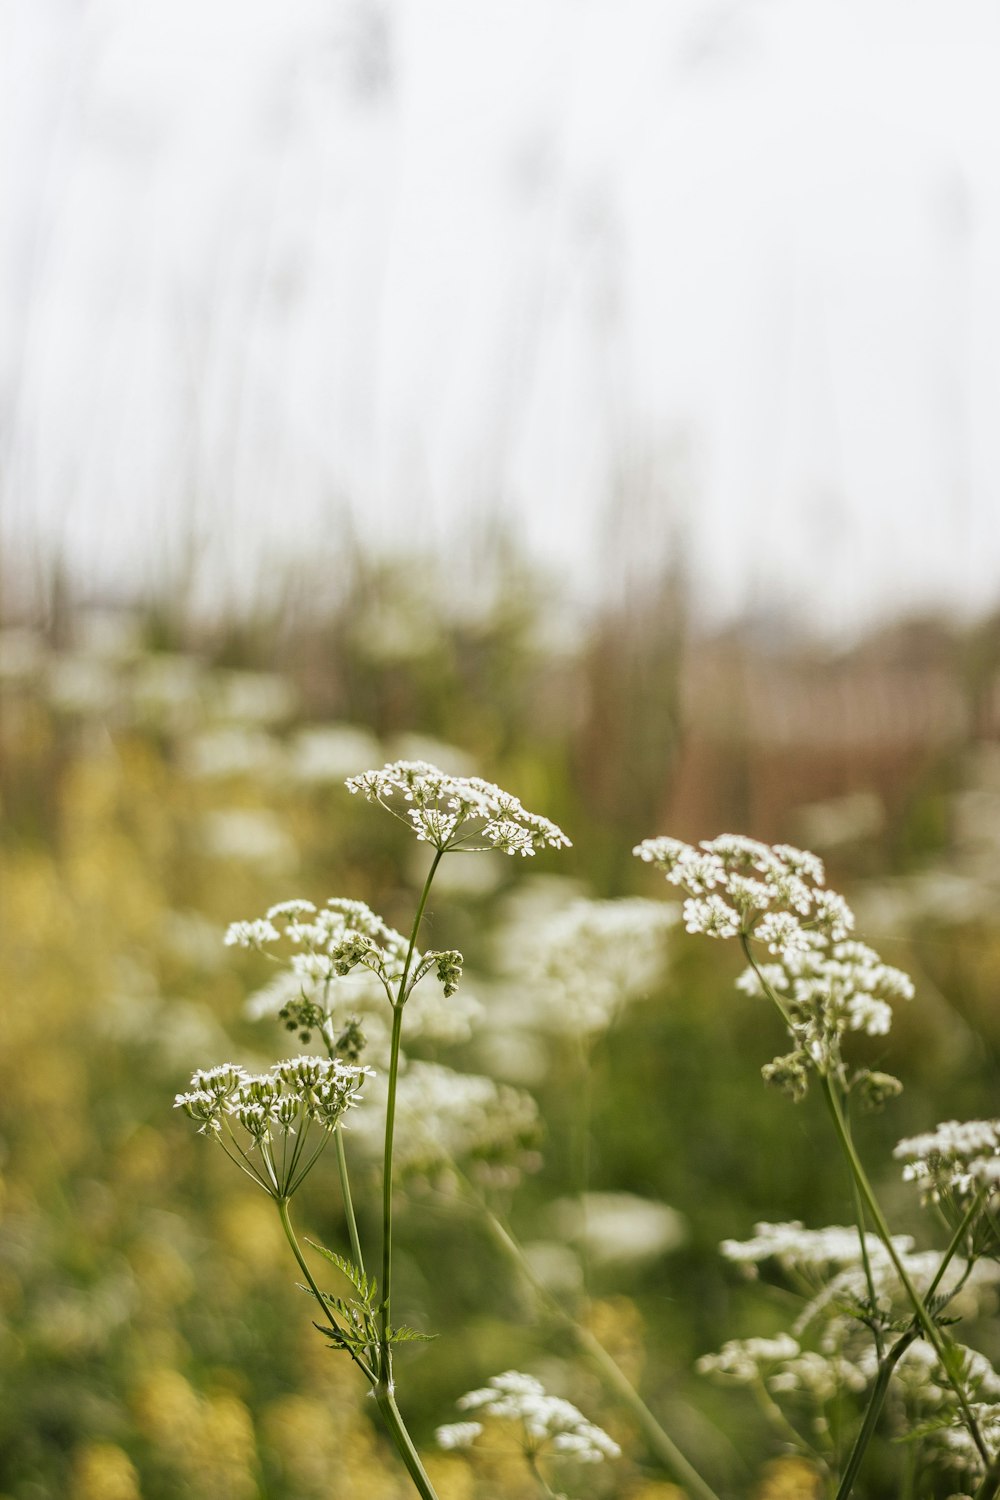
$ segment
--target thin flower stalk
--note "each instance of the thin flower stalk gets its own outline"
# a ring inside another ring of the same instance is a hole
[[[339,1334],[341,1330],[314,1278],[299,1245],[290,1220],[287,1198],[278,1198],[275,1200],[284,1233],[294,1256],[306,1280],[308,1287],[334,1333]],[[370,1382],[375,1383],[375,1372],[362,1355],[345,1345],[352,1358]]]
[[[341,1127],[337,1125],[334,1135],[338,1173],[350,1244],[354,1263],[360,1271],[364,1274],[364,1262],[350,1184],[346,1154]]]
[[[393,1021],[390,1047],[383,1161],[383,1203],[382,1277],[380,1311],[379,1385],[391,1395],[393,1384],[392,1380],[390,1334],[391,1320],[393,1181],[392,1173],[395,1120],[403,1010],[407,997],[407,986],[418,934],[434,877],[444,853],[443,848],[437,848],[430,866],[420,895],[397,993],[393,1006]]]
[[[837,1490],[836,1500],[848,1500],[871,1440],[874,1435],[897,1364],[902,1356],[918,1336],[919,1330],[911,1326],[879,1361],[878,1372],[861,1427],[858,1432]]]
[[[606,1389],[628,1409],[652,1451],[667,1470],[699,1500],[720,1500],[717,1494],[694,1467],[662,1426],[614,1359],[596,1337],[557,1301],[538,1279],[514,1234],[466,1183],[468,1199],[481,1214],[495,1241],[515,1265],[549,1315],[571,1334],[578,1346],[592,1361]]]

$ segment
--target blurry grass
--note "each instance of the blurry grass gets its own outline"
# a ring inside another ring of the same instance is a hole
[[[702,838],[731,825],[761,838],[797,837],[804,808],[824,804],[833,881],[855,890],[873,942],[918,978],[918,999],[899,1016],[888,1052],[908,1091],[890,1114],[864,1121],[858,1133],[905,1229],[918,1218],[887,1157],[897,1137],[951,1115],[994,1114],[1000,966],[1000,778],[987,750],[998,738],[1000,630],[886,632],[835,663],[779,654],[748,639],[691,642],[676,600],[652,600],[559,637],[544,589],[510,576],[480,616],[437,610],[432,589],[408,594],[402,576],[370,568],[329,619],[270,635],[245,627],[186,644],[155,621],[70,621],[57,648],[43,631],[2,638],[0,965],[0,1356],[7,1395],[0,1407],[0,1494],[12,1500],[232,1500],[406,1493],[353,1376],[315,1337],[265,1203],[170,1110],[194,1065],[282,1048],[281,1032],[247,1026],[240,1008],[261,970],[220,946],[225,925],[289,895],[356,895],[401,921],[416,873],[412,840],[343,793],[338,755],[416,753],[435,740],[561,823],[576,847],[557,867],[602,894],[660,894],[628,854],[634,840],[661,830]],[[748,1457],[731,1493],[809,1495],[809,1475],[762,1467],[774,1450],[752,1410],[689,1374],[697,1353],[779,1320],[767,1290],[735,1285],[715,1254],[719,1238],[746,1235],[757,1218],[847,1221],[847,1188],[813,1101],[798,1108],[762,1089],[757,1071],[781,1041],[762,1006],[732,992],[733,956],[680,938],[664,990],[635,1005],[593,1057],[592,1186],[665,1201],[686,1215],[690,1239],[667,1260],[594,1276],[606,1339],[707,1470],[727,1476],[730,1460],[695,1409],[707,1412]],[[462,1390],[509,1364],[545,1365],[568,1354],[474,1228],[419,1197],[400,1212],[400,1296],[442,1339],[411,1356],[403,1390],[423,1444]],[[512,1207],[523,1240],[546,1237],[545,1204],[573,1183],[569,1138],[580,1085],[569,1053],[552,1046],[538,1091],[548,1129],[544,1167]],[[813,706],[848,701],[856,678],[863,706],[906,679],[905,732],[892,739],[892,714],[845,734],[789,739],[807,682],[828,684]],[[496,885],[436,897],[434,941],[457,942],[483,971],[500,899],[526,872],[508,864]],[[499,1454],[474,1479],[461,1456],[431,1458],[443,1498],[529,1495],[518,1465]],[[581,1377],[589,1411],[617,1434],[630,1455],[615,1493],[637,1500],[674,1497],[588,1375]],[[331,1244],[343,1229],[330,1177],[303,1196],[310,1231]],[[869,831],[837,838],[837,800],[862,791],[884,812]],[[580,1493],[608,1493],[599,1474]]]

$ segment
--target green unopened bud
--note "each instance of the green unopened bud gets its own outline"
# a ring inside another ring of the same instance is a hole
[[[357,1018],[350,1018],[335,1040],[334,1047],[335,1054],[346,1063],[352,1064],[358,1062],[367,1043],[367,1039]]]
[[[807,1058],[800,1050],[789,1054],[777,1057],[761,1068],[762,1077],[766,1084],[778,1088],[796,1102],[802,1101],[808,1090],[808,1077]]]
[[[862,1070],[853,1079],[852,1086],[857,1092],[863,1107],[872,1111],[880,1110],[888,1101],[896,1097],[902,1092],[903,1086],[899,1079],[887,1073],[878,1071]]]
[[[445,998],[449,997],[456,992],[462,977],[464,959],[462,953],[456,950],[450,950],[427,955],[435,960],[437,978],[442,985]]]

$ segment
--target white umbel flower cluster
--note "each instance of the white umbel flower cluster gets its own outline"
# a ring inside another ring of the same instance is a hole
[[[484,1076],[457,1072],[441,1064],[414,1060],[400,1073],[397,1086],[394,1170],[401,1175],[437,1179],[456,1164],[486,1186],[514,1187],[525,1172],[537,1169],[541,1163],[538,1148],[542,1133],[537,1103],[529,1093]],[[373,1109],[363,1120],[360,1116],[355,1136],[368,1147],[373,1156],[380,1156],[382,1136],[378,1109]],[[376,1085],[375,1102],[381,1099]]]
[[[537,921],[524,922],[504,932],[500,958],[503,968],[514,980],[533,1025],[547,1032],[592,1037],[608,1028],[626,1003],[649,993],[663,973],[667,952],[667,935],[676,925],[676,910],[669,905],[640,898],[608,900],[579,899]]]
[[[904,1162],[903,1177],[919,1186],[925,1201],[932,1202],[968,1200],[978,1188],[995,1191],[1000,1184],[1000,1120],[944,1121],[932,1131],[900,1141],[894,1151],[895,1158]]]
[[[797,1341],[788,1334],[780,1334],[773,1338],[752,1338],[728,1341],[717,1353],[703,1355],[695,1362],[698,1373],[723,1377],[738,1384],[750,1385],[764,1379],[777,1368],[800,1354],[800,1347]]]
[[[400,760],[347,779],[348,790],[382,806],[413,827],[419,839],[441,851],[491,848],[510,855],[532,856],[540,849],[570,847],[570,841],[555,824],[542,816],[527,811],[516,797],[480,777],[453,777],[428,762]],[[396,809],[400,803],[407,804],[400,813]]]
[[[846,1031],[885,1036],[892,1022],[891,1003],[914,995],[909,976],[883,962],[875,950],[851,938],[855,918],[842,896],[825,888],[824,866],[815,855],[786,844],[771,846],[738,835],[723,835],[696,848],[671,838],[647,839],[633,853],[663,871],[669,883],[687,892],[683,916],[687,931],[722,938],[740,938],[746,950],[751,942],[761,945],[768,953],[762,962],[754,961],[737,982],[743,991],[775,999],[789,1028],[795,1050],[764,1068],[765,1078],[798,1098],[806,1091],[808,1071],[835,1072],[841,1068],[839,1040]],[[880,1074],[864,1079],[870,1103],[878,1104],[898,1090],[897,1081]]]
[[[894,1260],[877,1236],[866,1234],[864,1259],[858,1229],[832,1225],[812,1231],[794,1222],[756,1225],[751,1240],[722,1242],[721,1251],[727,1259],[753,1272],[769,1263],[806,1299],[789,1332],[775,1338],[737,1340],[699,1361],[698,1370],[744,1384],[763,1384],[775,1400],[807,1401],[819,1410],[841,1396],[862,1393],[878,1376],[878,1356],[871,1337],[872,1320],[898,1334],[912,1308]],[[892,1246],[910,1281],[925,1297],[933,1287],[938,1306],[956,1317],[978,1315],[994,1305],[1000,1269],[994,1262],[953,1256],[943,1277],[939,1253],[916,1251],[909,1236],[893,1236]],[[946,1428],[953,1419],[957,1431],[962,1421],[953,1389],[930,1345],[917,1339],[903,1354],[893,1369],[892,1382],[914,1428],[931,1418]],[[955,1357],[963,1360],[963,1386],[973,1399],[998,1399],[1000,1379],[984,1356],[954,1344]]]
[[[529,1375],[511,1370],[491,1378],[486,1387],[467,1393],[456,1403],[461,1410],[478,1412],[481,1416],[517,1424],[525,1451],[533,1456],[544,1455],[593,1464],[619,1457],[621,1449],[607,1433],[590,1421],[569,1401],[547,1394],[541,1382]],[[469,1447],[483,1429],[479,1421],[473,1420],[447,1425],[437,1430],[437,1441],[444,1448]]]
[[[390,1006],[399,1000],[409,941],[389,926],[363,902],[333,897],[321,909],[304,899],[288,900],[271,907],[263,919],[232,923],[225,938],[228,944],[261,951],[283,964],[282,971],[248,1001],[247,1013],[254,1018],[277,1014],[306,1046],[318,1030],[334,1051],[339,1031],[350,1016],[359,1019],[369,1053],[380,1064],[387,1053],[391,1022]],[[407,1032],[410,1037],[425,1036],[448,1043],[466,1040],[478,1008],[474,1000],[454,998],[462,972],[462,956],[456,950],[421,952],[414,947],[406,980]],[[420,983],[430,975],[436,978],[440,987]]]
[[[718,1353],[702,1356],[696,1363],[697,1371],[739,1385],[764,1385],[774,1397],[805,1399],[819,1407],[840,1398],[845,1391],[857,1393],[864,1390],[868,1383],[868,1376],[849,1360],[836,1353],[826,1353],[801,1348],[797,1340],[789,1335],[781,1334],[773,1338],[752,1338],[728,1341]]]
[[[754,1226],[754,1237],[747,1241],[725,1240],[720,1246],[720,1252],[728,1260],[745,1268],[754,1268],[771,1260],[786,1273],[810,1279],[826,1277],[830,1272],[862,1264],[861,1240],[856,1227],[830,1226],[809,1230],[799,1221],[781,1223],[759,1223]],[[888,1259],[887,1252],[880,1238],[871,1232],[865,1234],[865,1249],[870,1260]],[[914,1242],[910,1235],[893,1236],[893,1246],[901,1256],[913,1251]]]
[[[770,1263],[802,1293],[810,1298],[795,1324],[796,1332],[818,1323],[837,1327],[840,1339],[846,1321],[853,1321],[852,1309],[860,1309],[869,1299],[868,1273],[878,1302],[887,1318],[908,1303],[897,1269],[885,1245],[874,1233],[865,1234],[866,1272],[857,1228],[836,1226],[808,1230],[800,1222],[756,1224],[753,1238],[743,1242],[727,1240],[719,1247],[725,1258],[755,1275],[758,1268]],[[974,1315],[983,1297],[991,1298],[1000,1274],[1000,1267],[990,1261],[975,1260],[972,1265],[956,1254],[937,1290],[945,1297],[961,1296],[969,1313]],[[926,1288],[936,1278],[941,1260],[935,1251],[915,1251],[912,1236],[894,1235],[891,1246],[915,1287]]]
[[[225,938],[225,944],[264,951],[285,938],[303,954],[296,971],[309,979],[326,982],[345,977],[361,964],[386,984],[400,978],[407,949],[407,941],[401,934],[390,928],[363,902],[333,897],[322,909],[303,899],[288,900],[271,907],[264,919],[231,923]],[[415,953],[413,963],[419,963],[420,955]]]
[[[775,952],[798,952],[811,947],[814,935],[838,941],[847,937],[855,922],[842,897],[824,889],[825,871],[817,856],[785,844],[770,846],[744,836],[725,834],[694,847],[667,836],[643,840],[632,853],[663,871],[669,883],[688,893],[683,912],[688,931],[723,937],[754,933]]]
[[[243,1167],[274,1197],[288,1197],[293,1193],[317,1158],[329,1133],[336,1128],[346,1111],[358,1102],[363,1081],[373,1070],[326,1057],[302,1056],[277,1062],[267,1073],[253,1074],[236,1065],[226,1064],[194,1071],[189,1092],[177,1094],[174,1105],[198,1123],[200,1132],[215,1137],[231,1156],[233,1146]],[[307,1138],[314,1123],[323,1131],[319,1143],[307,1148]]]

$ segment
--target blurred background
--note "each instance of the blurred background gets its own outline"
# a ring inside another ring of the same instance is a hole
[[[261,971],[220,946],[225,925],[292,895],[363,897],[402,925],[423,872],[405,835],[342,791],[343,776],[410,754],[496,779],[567,829],[575,848],[527,870],[492,861],[438,898],[433,943],[466,949],[476,992],[502,991],[495,958],[517,913],[589,896],[661,895],[631,845],[661,831],[696,840],[727,829],[816,848],[858,911],[861,934],[918,983],[884,1056],[907,1093],[860,1133],[899,1228],[918,1226],[887,1153],[895,1139],[944,1118],[994,1114],[1000,966],[1000,191],[999,18],[991,3],[550,0],[404,5],[387,0],[2,0],[0,60],[0,797],[2,801],[0,1360],[0,1495],[5,1500],[293,1499],[405,1493],[357,1386],[312,1331],[264,1201],[170,1110],[195,1065],[278,1054],[286,1042],[243,1015]],[[779,1327],[784,1308],[726,1272],[715,1246],[765,1218],[844,1223],[850,1209],[819,1110],[765,1093],[757,1073],[781,1042],[757,1003],[733,994],[734,957],[676,933],[662,974],[590,1052],[590,1187],[670,1205],[681,1228],[655,1252],[591,1267],[592,1317],[673,1431],[727,1495],[812,1497],[809,1473],[772,1467],[781,1445],[749,1403],[692,1375],[693,1359],[730,1337]],[[589,1476],[590,1492],[664,1500],[678,1494],[469,1227],[415,1203],[400,1222],[409,1318],[445,1336],[408,1357],[403,1389],[422,1445],[462,1391],[510,1364],[544,1369],[627,1444],[627,1477]],[[575,1190],[571,1118],[581,1062],[567,1039],[522,1029],[515,1047],[453,1049],[447,1060],[533,1088],[547,1124],[544,1165],[511,1207],[525,1241],[560,1239],[546,1204]],[[484,1479],[452,1455],[436,1460],[442,1497],[521,1493],[502,1457]],[[316,1235],[335,1244],[342,1230],[333,1183],[314,1183],[307,1209]],[[869,1495],[897,1496],[889,1448],[873,1461]]]

